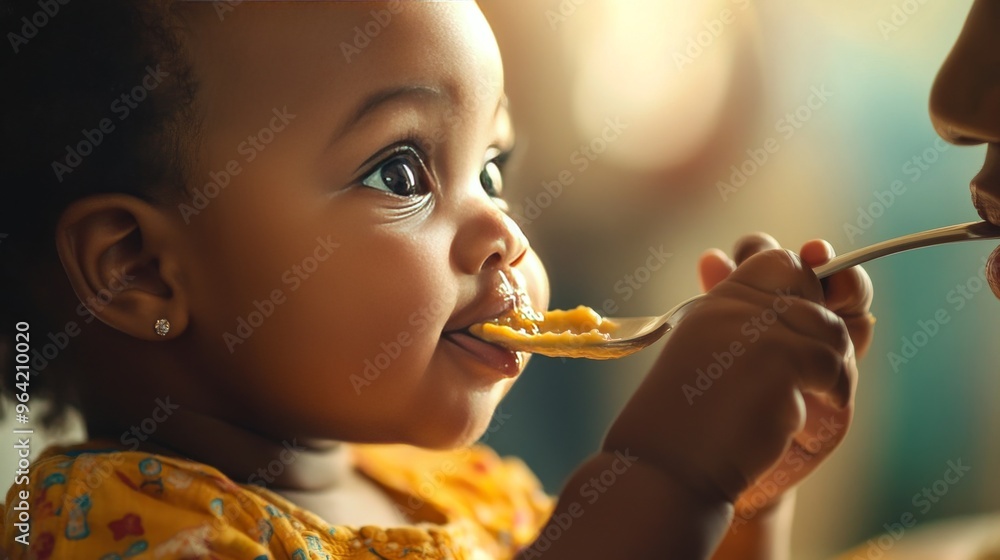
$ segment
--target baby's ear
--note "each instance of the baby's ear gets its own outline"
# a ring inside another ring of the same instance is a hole
[[[121,194],[104,194],[89,197],[76,201],[63,211],[56,226],[55,241],[59,257],[75,294],[91,313],[104,323],[122,332],[143,340],[153,340],[176,337],[188,327],[189,311],[180,256],[184,236],[162,211],[137,197]],[[160,318],[169,321],[169,330],[164,334],[156,326]]]

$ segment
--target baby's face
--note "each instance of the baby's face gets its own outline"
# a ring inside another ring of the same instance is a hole
[[[237,404],[226,415],[279,436],[320,437],[362,441],[396,441],[434,447],[460,445],[478,437],[524,364],[522,357],[479,341],[462,332],[469,325],[500,315],[509,305],[499,288],[505,280],[521,284],[541,310],[548,305],[548,285],[543,266],[519,229],[493,196],[503,188],[497,158],[511,148],[513,137],[504,95],[501,59],[492,33],[475,2],[243,3],[218,17],[213,4],[194,5],[191,47],[205,121],[196,187],[204,196],[200,206],[178,209],[178,218],[189,221],[191,336],[197,336],[220,395]],[[205,186],[215,177],[224,188]]]
[[[931,117],[937,131],[945,139],[958,144],[988,144],[985,163],[981,171],[971,182],[972,200],[980,215],[994,224],[1000,224],[1000,3],[996,0],[976,0],[961,34],[952,51],[940,70],[933,88],[930,105]],[[990,281],[994,292],[1000,297],[1000,252],[995,252],[989,265]]]

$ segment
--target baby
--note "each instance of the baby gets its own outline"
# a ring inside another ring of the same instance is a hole
[[[31,390],[26,412],[45,391],[56,405],[78,407],[86,423],[88,442],[44,450],[6,495],[3,549],[11,558],[384,558],[786,558],[793,488],[838,445],[851,421],[858,356],[869,347],[871,283],[859,267],[819,283],[810,268],[833,257],[829,244],[814,240],[793,255],[762,234],[740,240],[733,260],[714,250],[700,260],[701,283],[709,293],[671,335],[658,360],[591,458],[579,466],[557,499],[548,498],[523,464],[474,445],[529,358],[472,337],[467,328],[510,310],[501,285],[510,281],[542,311],[549,299],[545,268],[514,221],[505,213],[503,167],[514,141],[498,49],[489,25],[474,2],[296,3],[117,1],[53,3],[47,13],[36,0],[4,2],[3,28],[21,30],[5,62],[14,110],[3,121],[5,190],[2,211],[3,325],[14,357],[3,378],[15,399]],[[55,359],[30,350],[68,339]],[[27,361],[32,366],[19,388],[12,372]]]

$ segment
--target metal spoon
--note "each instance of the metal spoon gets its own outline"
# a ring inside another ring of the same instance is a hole
[[[699,294],[683,301],[661,316],[609,318],[615,325],[608,340],[593,340],[571,344],[558,340],[541,340],[540,334],[524,337],[515,343],[499,337],[487,340],[514,350],[541,354],[545,356],[599,359],[613,359],[627,356],[650,345],[676,326],[690,308],[691,304],[705,295]],[[970,222],[906,235],[878,243],[843,254],[814,269],[815,274],[821,279],[864,262],[907,250],[948,243],[972,240],[1000,238],[1000,227],[984,222]]]

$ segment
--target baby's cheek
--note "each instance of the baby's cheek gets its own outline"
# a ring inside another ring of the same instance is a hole
[[[986,265],[987,278],[990,286],[993,292],[997,298],[1000,298],[1000,247],[997,247],[990,255]]]

